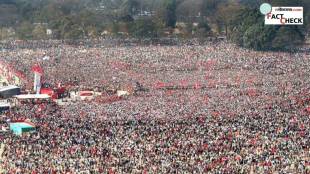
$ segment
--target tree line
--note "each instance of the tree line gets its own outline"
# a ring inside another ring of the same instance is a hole
[[[268,2],[274,6],[304,6],[304,26],[264,26],[264,17],[259,11],[259,7],[263,0],[154,0],[47,0],[2,0],[0,3],[0,39],[3,40],[11,38],[18,39],[72,39],[95,38],[107,35],[145,38],[164,37],[170,36],[181,37],[202,37],[225,36],[230,40],[241,46],[258,50],[279,49],[284,49],[293,47],[304,43],[309,30],[309,24],[310,16],[309,12],[310,4],[310,0],[269,0]],[[49,34],[47,28],[51,31]]]

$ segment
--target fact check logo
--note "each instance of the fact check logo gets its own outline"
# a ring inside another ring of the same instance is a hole
[[[261,13],[265,15],[265,25],[303,25],[303,7],[273,7],[269,4],[267,3],[265,3],[261,5],[260,8]]]

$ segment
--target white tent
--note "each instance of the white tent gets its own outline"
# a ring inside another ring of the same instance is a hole
[[[5,102],[1,103],[0,104],[0,112],[9,110],[11,107],[12,106],[8,103],[3,103]]]
[[[8,85],[10,86],[4,86],[0,87],[0,92],[1,92],[13,89],[18,88],[19,88],[19,87],[12,85]]]
[[[20,88],[16,86],[10,85],[11,86],[6,86],[0,87],[0,98],[10,98],[15,95],[19,95],[20,93]]]
[[[45,94],[26,94],[24,95],[18,95],[14,96],[15,98],[20,99],[49,99],[50,97],[49,95]]]
[[[123,96],[127,96],[131,94],[127,91],[123,91],[119,90],[117,92],[117,96],[120,96],[118,97]]]

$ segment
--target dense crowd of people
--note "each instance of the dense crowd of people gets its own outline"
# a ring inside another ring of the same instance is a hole
[[[17,136],[11,133],[5,133],[0,137],[5,146],[1,167],[8,173],[177,173],[310,173],[310,78],[310,56],[304,53],[262,52],[249,51],[224,42],[204,44],[188,44],[168,46],[156,45],[139,46],[129,45],[117,45],[106,47],[99,44],[91,47],[82,45],[74,46],[62,43],[56,47],[29,48],[5,50],[0,53],[2,60],[14,65],[16,69],[25,73],[29,81],[24,86],[31,82],[32,75],[31,66],[38,62],[44,70],[44,80],[50,84],[73,83],[77,89],[102,88],[111,85],[119,89],[135,88],[137,82],[146,89],[117,102],[101,103],[99,99],[91,102],[75,102],[61,107],[53,103],[25,103],[2,116],[0,121],[23,119],[29,119],[37,126],[35,132]]]

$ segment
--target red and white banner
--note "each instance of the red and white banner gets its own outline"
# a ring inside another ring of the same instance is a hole
[[[26,76],[21,72],[14,69],[13,66],[8,64],[3,61],[0,61],[0,82],[4,82],[12,85],[16,85],[18,86],[22,84],[27,82]]]

